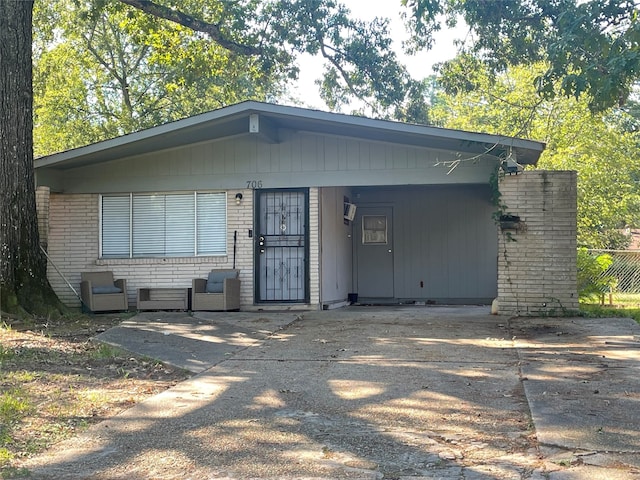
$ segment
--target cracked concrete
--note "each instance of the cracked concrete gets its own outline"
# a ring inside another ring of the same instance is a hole
[[[326,478],[389,479],[605,479],[640,479],[640,360],[639,325],[627,319],[513,318],[491,316],[486,307],[405,307],[351,307],[333,311],[294,313],[144,313],[100,335],[99,340],[185,368],[198,375],[57,446],[45,454],[24,462],[34,478],[96,479],[205,478],[305,479]]]

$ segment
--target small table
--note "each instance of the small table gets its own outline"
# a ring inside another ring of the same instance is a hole
[[[188,310],[188,306],[189,288],[139,288],[137,292],[137,310]]]

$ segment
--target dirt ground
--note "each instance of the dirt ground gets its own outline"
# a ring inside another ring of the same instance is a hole
[[[147,398],[175,385],[190,376],[188,372],[90,341],[95,335],[121,322],[123,318],[116,316],[79,316],[74,320],[54,321],[35,321],[27,323],[5,319],[0,328],[0,471],[4,477],[16,473],[13,465],[19,460],[38,454],[59,441],[74,435],[92,425],[114,416]]]

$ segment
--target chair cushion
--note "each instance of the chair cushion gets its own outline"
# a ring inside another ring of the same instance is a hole
[[[111,285],[113,286],[93,286],[92,289],[92,293],[97,294],[107,294],[122,293],[122,289],[118,287]]]
[[[113,286],[114,282],[113,273],[110,271],[103,271],[101,272],[83,272],[81,275],[83,281],[91,281],[93,287],[100,286]]]
[[[206,293],[223,293],[224,281],[227,278],[237,278],[237,271],[211,271],[208,276],[206,287]]]

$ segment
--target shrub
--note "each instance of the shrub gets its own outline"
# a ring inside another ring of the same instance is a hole
[[[594,255],[590,254],[586,248],[579,248],[577,254],[577,284],[578,294],[580,299],[587,299],[596,295],[600,296],[606,292],[612,290],[615,286],[616,282],[616,278],[610,275],[605,275],[606,270],[613,264],[613,258],[608,254],[604,254]]]

